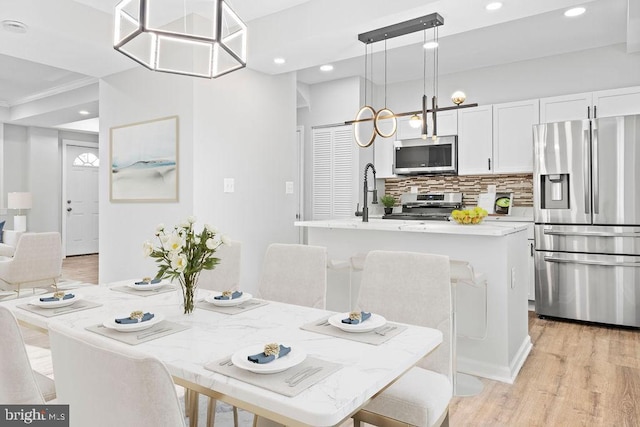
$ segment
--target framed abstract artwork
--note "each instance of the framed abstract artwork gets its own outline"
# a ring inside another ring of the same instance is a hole
[[[115,202],[178,202],[178,143],[179,125],[178,116],[171,116],[143,122],[114,127],[110,128],[110,201]]]

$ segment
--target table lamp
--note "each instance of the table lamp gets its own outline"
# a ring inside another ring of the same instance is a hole
[[[8,194],[8,209],[18,210],[18,215],[14,216],[14,231],[26,231],[26,215],[22,215],[22,209],[30,209],[32,206],[32,197],[31,193],[27,192],[13,192]]]

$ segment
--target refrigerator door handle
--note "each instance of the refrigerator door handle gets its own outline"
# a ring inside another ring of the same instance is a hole
[[[592,158],[593,158],[593,180],[592,187],[593,185],[594,210],[594,214],[599,214],[599,169],[598,138],[598,131],[596,127],[592,130],[593,152]]]
[[[623,232],[619,233],[611,232],[583,232],[561,231],[556,231],[544,229],[542,233],[546,235],[569,236],[574,236],[597,237],[640,237],[640,231],[632,232]]]
[[[545,256],[544,259],[545,262],[566,263],[574,264],[589,265],[603,266],[622,267],[633,267],[640,268],[640,262],[614,262],[598,261],[576,260],[560,258]]]
[[[590,130],[588,128],[583,130],[583,137],[585,144],[585,148],[583,152],[583,175],[584,189],[584,204],[585,214],[590,214],[590,194],[589,185],[590,181],[589,170],[590,163],[589,154],[589,134]]]

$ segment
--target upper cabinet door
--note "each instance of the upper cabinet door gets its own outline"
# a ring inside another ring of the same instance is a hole
[[[420,138],[421,136],[421,126],[415,128],[411,126],[410,120],[411,116],[405,116],[397,118],[397,129],[395,139],[398,140],[402,140]]]
[[[459,111],[455,110],[445,110],[437,113],[437,136],[444,136],[457,135],[458,131],[457,115]],[[410,121],[411,116],[404,116],[397,119],[398,127],[396,135],[396,140],[401,140],[421,138],[422,127],[413,128]],[[430,137],[433,133],[433,126],[432,113],[427,113],[427,135]]]
[[[533,125],[539,124],[539,100],[535,99],[525,101],[497,104],[493,106],[493,154],[494,168],[493,173],[533,173]]]
[[[593,93],[593,103],[597,118],[640,114],[640,86],[636,87],[632,87],[619,89],[599,91]]]
[[[373,144],[374,150],[374,162],[377,174],[376,175],[377,178],[395,178],[394,169],[394,141],[390,139],[376,138]]]
[[[493,169],[492,162],[492,105],[482,106],[462,109],[458,110],[458,175],[491,174]]]
[[[540,123],[550,123],[593,118],[592,103],[592,93],[577,93],[579,94],[566,95],[540,99]]]

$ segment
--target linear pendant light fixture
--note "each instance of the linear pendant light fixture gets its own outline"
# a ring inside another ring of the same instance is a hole
[[[438,46],[434,50],[434,66],[433,95],[431,101],[431,109],[428,109],[428,98],[426,94],[426,51],[423,55],[424,90],[421,110],[402,113],[392,113],[386,106],[386,40],[392,38],[424,30],[426,43],[426,30],[432,28],[434,32],[434,42],[438,43],[438,27],[444,24],[444,18],[436,12],[418,18],[359,34],[357,39],[366,45],[385,40],[385,108],[376,114],[372,107],[365,105],[359,111],[355,120],[344,122],[353,125],[357,144],[361,147],[367,147],[373,143],[376,133],[384,137],[391,137],[396,131],[395,117],[411,116],[410,125],[416,128],[421,128],[422,137],[426,139],[427,135],[427,114],[432,112],[432,138],[437,140],[437,112],[462,108],[476,107],[478,104],[459,105],[464,101],[464,95],[455,99],[456,105],[451,107],[439,107],[437,98],[438,94]],[[371,138],[366,145],[359,140],[358,129],[363,123],[374,120],[374,131]],[[394,119],[393,133],[380,133],[379,120]],[[365,116],[364,111],[375,114],[373,118]],[[384,110],[386,114],[379,114]]]
[[[247,27],[234,11],[222,0],[123,0],[115,6],[114,48],[150,70],[207,78],[215,78],[245,67],[247,55]]]

